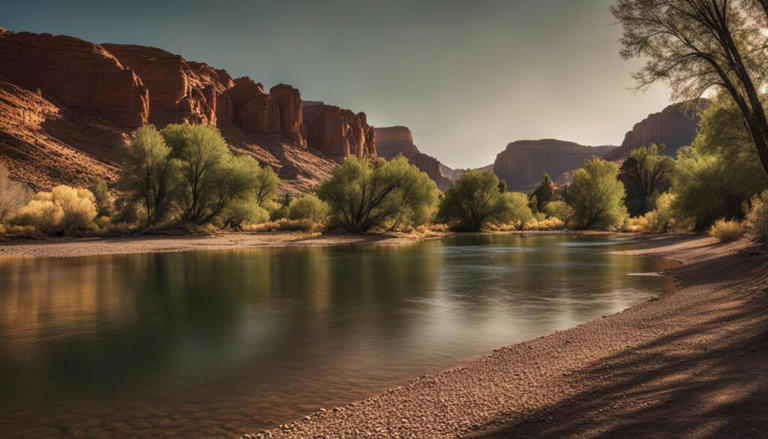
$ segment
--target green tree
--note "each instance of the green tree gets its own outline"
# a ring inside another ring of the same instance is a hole
[[[551,201],[544,206],[544,213],[549,217],[554,217],[559,219],[567,223],[571,218],[573,214],[573,209],[565,202],[561,200],[555,200]]]
[[[706,231],[718,218],[735,219],[742,219],[746,213],[744,208],[752,197],[768,187],[768,175],[763,171],[749,133],[740,118],[739,112],[727,97],[719,97],[702,115],[699,132],[692,146],[679,150],[673,180],[671,192],[675,193],[674,209],[679,216],[695,218],[697,231]]]
[[[761,87],[765,85],[766,53],[768,46],[768,9],[765,0],[617,0],[611,11],[623,26],[621,55],[625,58],[643,58],[646,65],[635,75],[640,88],[658,81],[668,82],[676,97],[697,98],[713,86],[729,94],[747,128],[762,164],[764,172],[768,172],[768,121],[761,99]]]
[[[260,168],[256,176],[255,198],[258,205],[264,208],[268,207],[268,203],[272,202],[277,194],[279,179],[274,170],[270,166],[266,165],[264,167]]]
[[[446,191],[441,201],[437,216],[438,221],[447,223],[460,230],[478,231],[492,223],[504,223],[511,219],[513,212],[513,197],[508,192],[500,190],[498,177],[494,174],[487,171],[470,170],[463,173]],[[527,199],[523,205],[527,208]]]
[[[151,226],[166,218],[171,208],[170,188],[172,183],[173,169],[170,158],[171,150],[158,130],[152,125],[147,125],[137,130],[133,141],[127,150],[118,182],[118,187],[125,192],[125,197],[120,203],[124,210],[133,213],[136,205],[142,208],[145,226]]]
[[[331,177],[322,183],[317,191],[318,197],[328,203],[334,220],[349,231],[364,232],[376,227],[415,223],[426,220],[437,199],[438,191],[435,184],[427,175],[411,164],[402,156],[388,162],[381,159],[373,162],[365,158],[347,157],[333,173]]]
[[[518,192],[512,192],[505,194],[508,199],[511,209],[508,222],[516,223],[522,226],[533,219],[535,213],[529,206],[529,199],[526,194]]]
[[[605,229],[619,226],[627,216],[627,211],[623,202],[625,195],[625,191],[621,182],[617,179],[618,167],[615,163],[599,159],[590,159],[584,168],[574,171],[573,182],[568,188],[566,195],[568,203],[574,210],[572,221],[576,228],[593,229]]]
[[[625,200],[630,216],[641,216],[654,209],[655,200],[662,193],[666,192],[670,188],[675,166],[674,160],[667,156],[662,155],[663,147],[653,144],[648,146],[636,148],[632,151],[630,157],[625,160],[620,169],[619,179],[624,185],[627,195]]]
[[[541,181],[539,186],[535,189],[530,198],[536,197],[536,207],[537,211],[542,211],[545,205],[551,201],[555,198],[554,188],[554,184],[551,178],[548,173],[545,173]]]
[[[87,188],[93,195],[95,204],[98,212],[98,216],[104,216],[108,217],[112,215],[112,200],[106,181],[100,179]]]

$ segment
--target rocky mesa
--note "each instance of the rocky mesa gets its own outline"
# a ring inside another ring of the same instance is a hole
[[[493,171],[498,177],[506,182],[509,189],[516,191],[530,191],[538,185],[544,173],[548,173],[557,184],[568,183],[568,172],[583,166],[589,158],[602,157],[616,149],[616,146],[586,146],[571,142],[553,139],[543,139],[541,140],[524,140],[513,142],[507,145],[506,149],[498,154],[493,165]]]
[[[413,142],[413,137],[409,128],[402,126],[393,126],[389,127],[375,128],[376,149],[379,156],[383,157],[388,160],[401,155],[403,156],[420,169],[428,174],[432,180],[434,180],[440,190],[445,191],[454,180],[458,179],[459,171],[450,168],[444,165],[437,159],[421,152]]]
[[[311,190],[334,169],[337,161],[348,155],[376,156],[374,131],[365,114],[321,103],[303,103],[299,90],[287,84],[278,84],[266,92],[263,85],[247,77],[233,79],[226,71],[157,48],[124,44],[96,44],[72,37],[24,32],[16,33],[0,31],[0,163],[8,167],[14,177],[38,188],[48,188],[56,184],[87,184],[98,178],[115,181],[124,146],[128,144],[135,129],[148,122],[162,127],[170,123],[204,123],[216,125],[235,153],[254,155],[263,165],[273,166],[282,178],[281,189],[289,194]]]

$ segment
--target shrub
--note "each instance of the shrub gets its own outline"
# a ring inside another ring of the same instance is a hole
[[[531,196],[531,200],[535,199],[536,210],[539,211],[543,210],[544,206],[555,199],[554,188],[554,184],[548,173],[545,173],[538,187],[534,191]]]
[[[89,186],[88,190],[93,194],[94,200],[99,216],[108,217],[112,215],[112,200],[106,181],[101,179]]]
[[[524,226],[524,230],[546,231],[551,230],[560,230],[565,228],[565,222],[557,217],[550,217],[545,219],[539,220],[534,220],[527,222]]]
[[[752,238],[757,242],[765,243],[768,242],[768,189],[760,195],[753,198],[752,202],[752,206],[747,217],[747,224]]]
[[[608,229],[620,226],[627,216],[627,210],[623,203],[625,193],[623,185],[617,178],[618,166],[614,163],[599,159],[590,159],[585,167],[574,172],[573,183],[569,185],[566,194],[567,203],[575,210],[569,223],[573,222],[574,227],[588,229]]]
[[[0,165],[0,223],[7,221],[16,211],[27,203],[32,197],[32,192],[25,184],[11,180],[8,170],[4,166]]]
[[[510,207],[509,217],[507,221],[516,225],[516,227],[521,228],[525,224],[531,221],[537,220],[528,204],[528,198],[526,194],[517,192],[506,193],[505,196],[508,200]]]
[[[350,231],[363,232],[376,227],[387,227],[394,229],[401,225],[416,225],[427,221],[436,203],[438,195],[437,187],[427,174],[421,171],[401,156],[388,162],[380,159],[373,162],[366,158],[347,157],[334,171],[331,177],[322,183],[317,192],[319,198],[328,203],[334,223]]]
[[[330,209],[328,205],[313,194],[308,194],[298,198],[291,200],[288,207],[288,218],[294,220],[307,219],[318,223],[322,223],[326,221],[328,217]]]
[[[322,230],[323,225],[308,219],[291,220],[291,219],[284,218],[274,221],[270,221],[255,225],[248,228],[249,231],[264,232],[289,231],[318,232]]]
[[[721,241],[735,241],[745,234],[745,230],[744,225],[739,221],[719,219],[713,225],[710,229],[709,234]]]
[[[223,211],[217,224],[220,227],[229,228],[235,230],[241,230],[248,224],[254,225],[263,223],[269,220],[269,213],[250,199],[245,201],[232,203]]]
[[[573,214],[573,209],[565,202],[561,200],[557,200],[555,201],[551,201],[545,205],[543,210],[547,217],[552,217],[560,219],[566,223],[569,221]]]
[[[40,192],[25,206],[18,210],[17,214],[11,220],[13,224],[24,226],[32,226],[44,233],[75,233],[96,230],[98,226],[93,222],[97,215],[93,195],[87,189],[77,189],[62,185],[53,188],[52,192]]]

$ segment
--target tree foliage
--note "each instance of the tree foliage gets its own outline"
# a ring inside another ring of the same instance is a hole
[[[94,201],[94,197],[88,189],[74,188],[62,184],[53,188],[51,192],[38,192],[28,204],[19,209],[11,221],[14,225],[31,226],[43,233],[63,233],[67,234],[78,233],[95,230],[98,226],[93,222],[97,215],[97,211]]]
[[[321,223],[326,221],[329,215],[330,209],[327,203],[326,203],[313,194],[308,194],[291,200],[288,207],[288,218],[294,220],[310,220],[317,223]]]
[[[418,224],[428,220],[436,202],[438,193],[435,183],[425,174],[401,156],[388,162],[382,159],[371,161],[366,158],[347,157],[333,173],[331,177],[321,184],[317,192],[318,197],[329,204],[334,221],[339,225],[350,231],[359,232],[367,231],[375,227],[389,226],[391,228],[408,224]]]
[[[567,202],[574,210],[571,221],[574,227],[588,229],[606,229],[620,226],[627,216],[627,211],[623,202],[625,195],[623,184],[617,179],[618,167],[615,163],[599,159],[590,159],[584,167],[575,171],[573,177],[573,183],[569,185],[566,194]]]
[[[626,192],[626,205],[631,216],[641,216],[654,209],[656,198],[670,188],[675,165],[674,160],[670,157],[662,155],[662,147],[653,144],[648,146],[636,148],[620,167],[619,179],[624,185]]]
[[[768,11],[765,0],[617,0],[611,11],[623,26],[621,55],[626,58],[640,57],[646,60],[645,66],[634,75],[641,87],[660,81],[666,81],[678,97],[697,98],[710,88],[717,87],[727,92],[733,100],[749,132],[761,160],[764,171],[768,173],[768,122],[760,97],[760,89],[765,83],[768,35]]]
[[[501,190],[498,177],[493,173],[486,171],[469,170],[463,173],[448,189],[443,196],[437,216],[438,221],[447,223],[459,230],[478,231],[492,223],[502,223],[510,221],[515,210],[515,200],[522,202],[523,200],[518,197],[513,197],[510,193]],[[522,206],[527,209],[527,197]]]
[[[554,184],[551,178],[548,173],[545,173],[541,181],[539,186],[535,189],[531,196],[532,200],[535,196],[536,202],[536,211],[543,211],[545,205],[556,198],[554,191]]]

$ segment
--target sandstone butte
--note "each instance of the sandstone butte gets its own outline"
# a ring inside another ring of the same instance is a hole
[[[135,129],[149,122],[161,127],[171,123],[208,123],[218,127],[235,153],[251,154],[261,162],[276,169],[281,178],[281,190],[292,194],[310,190],[333,170],[337,161],[348,155],[376,157],[374,130],[367,122],[366,115],[317,102],[303,102],[299,90],[287,84],[276,85],[266,92],[261,84],[246,77],[234,79],[225,71],[157,48],[122,44],[96,44],[72,37],[23,32],[12,33],[0,30],[0,162],[10,170],[13,177],[40,189],[63,183],[85,185],[99,178],[114,182],[123,155],[121,146],[128,144]]]
[[[435,158],[426,154],[422,153],[414,143],[412,134],[409,128],[402,126],[394,126],[390,127],[375,128],[375,139],[377,154],[382,157],[388,160],[401,155],[403,156],[420,169],[428,174],[433,181],[435,181],[439,189],[445,191],[450,185],[454,181],[459,177],[460,172],[446,166]]]

